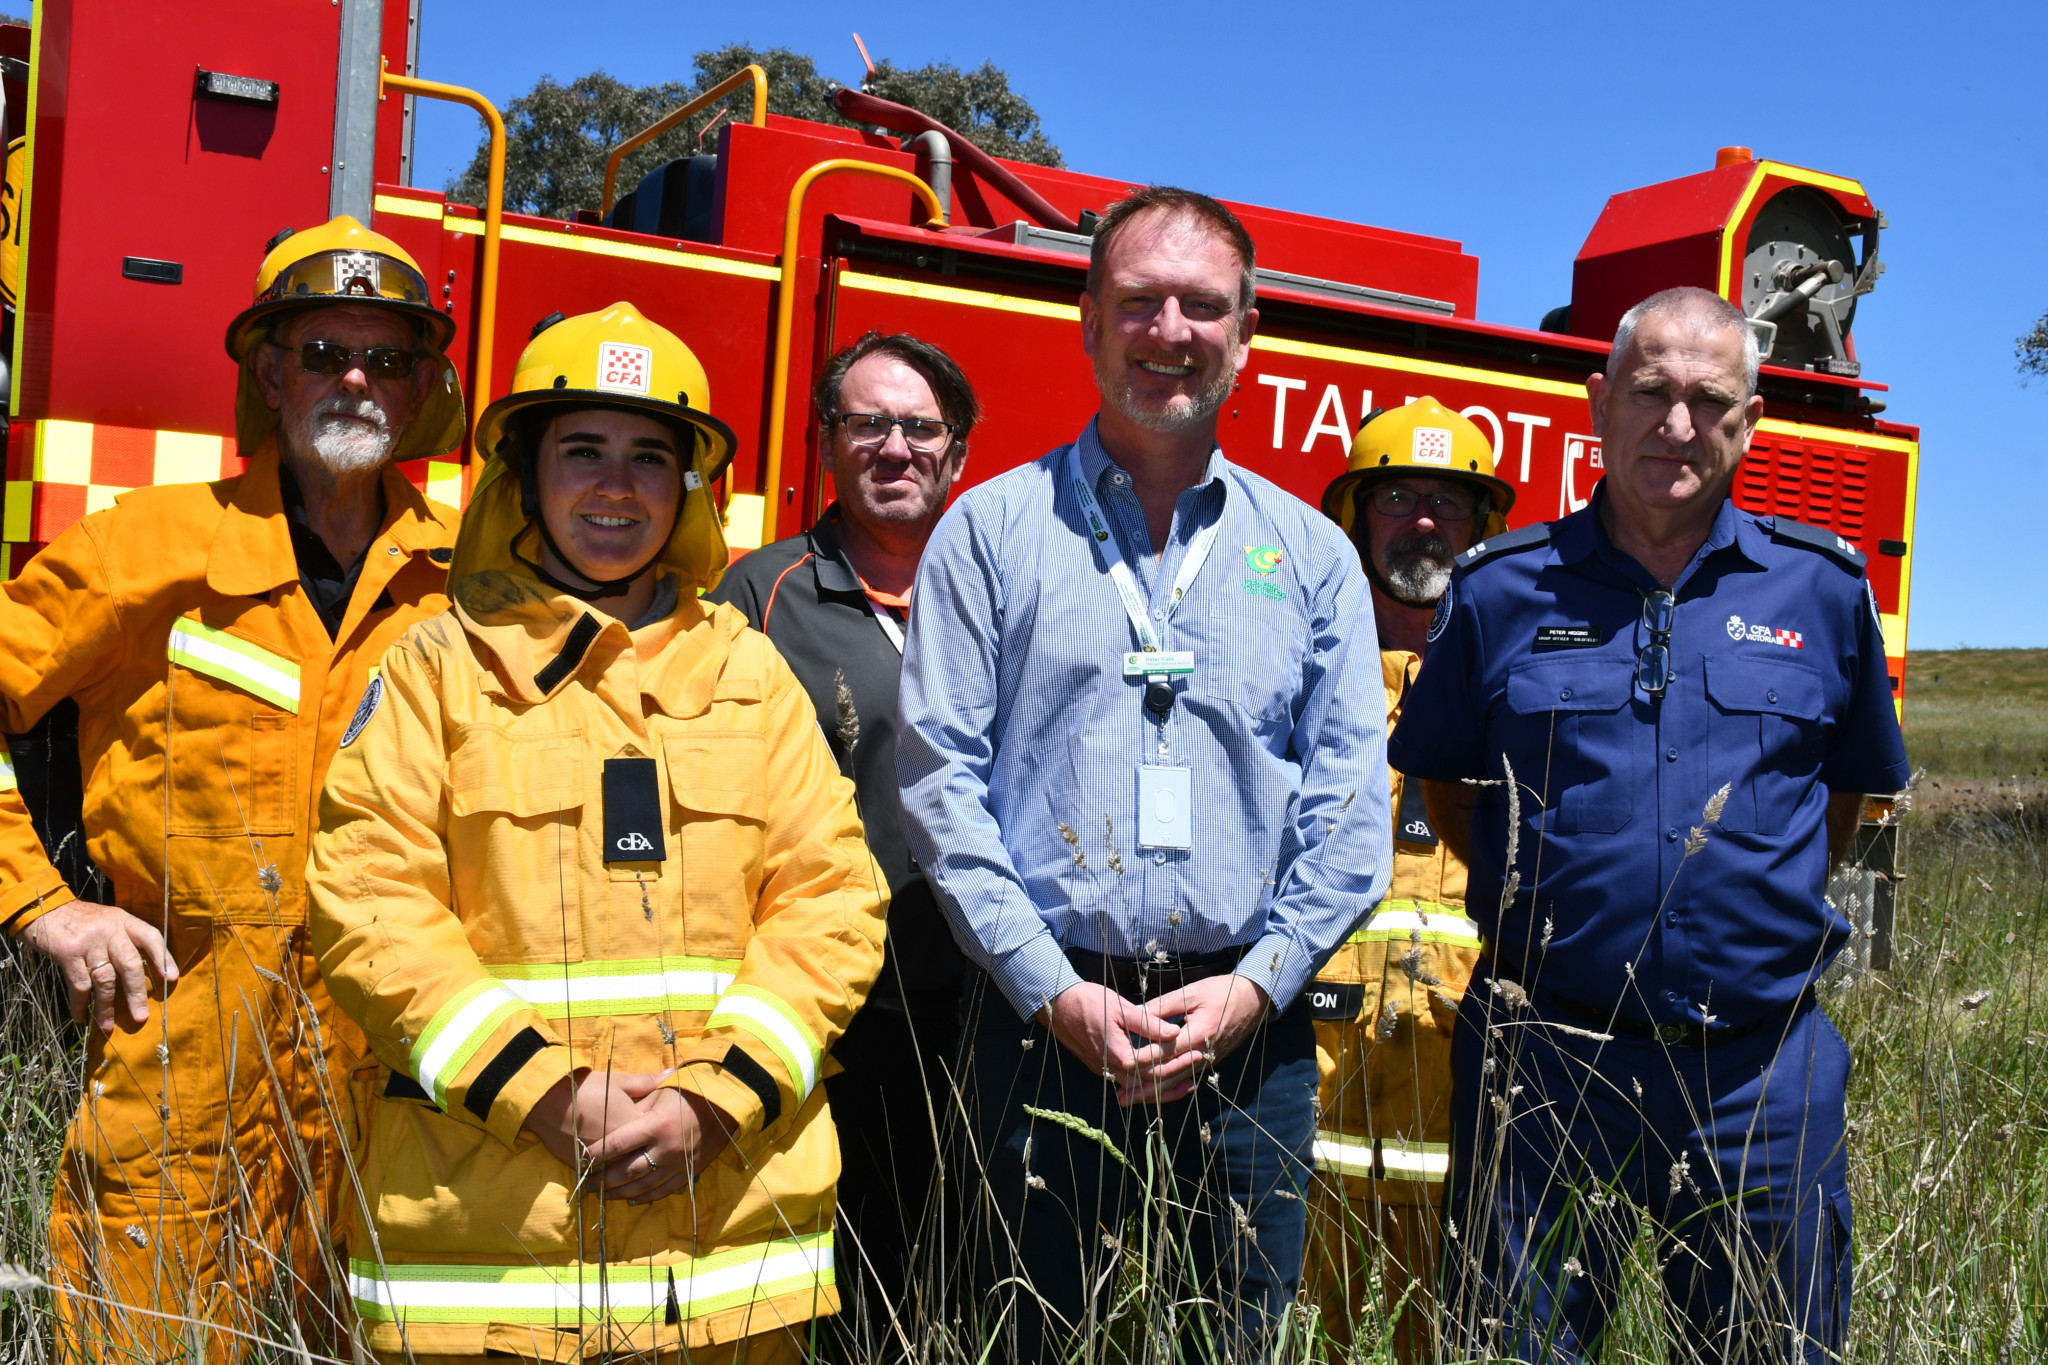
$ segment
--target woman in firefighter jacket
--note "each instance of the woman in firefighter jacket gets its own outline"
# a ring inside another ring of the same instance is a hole
[[[836,770],[807,697],[773,648],[732,609],[699,603],[728,558],[710,488],[731,454],[732,433],[708,413],[706,376],[688,347],[625,305],[543,326],[521,359],[512,392],[483,414],[476,443],[490,458],[466,511],[449,577],[454,607],[399,639],[361,702],[327,782],[309,869],[314,943],[335,999],[367,1032],[376,1061],[354,1078],[361,1199],[347,1226],[347,1272],[366,1344],[382,1355],[508,1353],[546,1360],[687,1349],[692,1360],[793,1358],[815,1316],[835,1310],[830,1230],[838,1150],[820,1079],[829,1049],[862,1002],[882,963],[883,907],[848,783]]]

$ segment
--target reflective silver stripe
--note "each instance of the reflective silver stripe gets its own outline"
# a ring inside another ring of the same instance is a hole
[[[796,1088],[798,1103],[804,1102],[815,1088],[824,1052],[789,1005],[759,987],[735,986],[722,997],[708,1020],[708,1027],[734,1026],[745,1030],[767,1045],[782,1061]]]
[[[11,752],[4,743],[0,741],[0,792],[13,791],[18,787],[16,772]]]
[[[1318,1130],[1314,1143],[1317,1169],[1345,1176],[1426,1181],[1441,1181],[1447,1177],[1450,1158],[1449,1144],[1427,1142],[1395,1136],[1375,1140],[1352,1136],[1333,1130]],[[1379,1150],[1376,1168],[1375,1146]]]
[[[610,1015],[657,1013],[665,1010],[712,1011],[719,997],[731,986],[740,963],[738,959],[672,958],[665,961],[658,959],[586,962],[563,965],[490,965],[505,987],[550,1020]]]
[[[695,1318],[792,1293],[817,1293],[834,1283],[833,1235],[829,1232],[738,1248],[672,1263],[619,1263],[563,1267],[393,1264],[380,1268],[374,1263],[351,1259],[348,1275],[352,1297],[364,1319],[411,1324],[525,1323],[555,1325],[606,1319],[640,1321],[666,1313],[672,1288],[682,1318]]]

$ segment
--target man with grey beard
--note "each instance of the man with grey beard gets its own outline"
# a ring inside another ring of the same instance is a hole
[[[1450,1030],[1479,951],[1479,932],[1465,911],[1466,866],[1432,830],[1420,792],[1393,773],[1394,855],[1389,896],[1325,965],[1310,990],[1320,1074],[1316,1164],[1321,1177],[1311,1212],[1308,1280],[1326,1332],[1347,1347],[1357,1327],[1378,1335],[1367,1300],[1376,1283],[1396,1362],[1435,1360],[1436,1273],[1441,1251],[1438,1206],[1450,1147]],[[1371,584],[1390,736],[1427,648],[1430,624],[1449,585],[1456,556],[1503,527],[1515,490],[1495,475],[1492,442],[1470,421],[1426,396],[1400,408],[1369,413],[1352,446],[1349,468],[1323,492],[1322,510],[1351,536]]]
[[[1257,327],[1252,241],[1230,210],[1202,194],[1151,186],[1111,206],[1096,225],[1079,320],[1103,404],[1075,443],[967,491],[940,522],[918,567],[900,694],[897,759],[907,836],[970,965],[965,993],[967,1188],[980,1200],[971,1232],[980,1323],[1015,1360],[1064,1359],[1126,1278],[1121,1234],[1132,1211],[1171,1222],[1177,1246],[1147,1278],[1177,1314],[1186,1348],[1246,1360],[1269,1351],[1300,1281],[1316,1067],[1303,986],[1387,885],[1390,819],[1366,582],[1355,551],[1325,518],[1223,456],[1215,428]]]
[[[230,1357],[252,1333],[281,1334],[270,1307],[293,1304],[307,1339],[337,1341],[350,1315],[327,1297],[333,1238],[349,1171],[339,1118],[363,1036],[331,1000],[305,938],[307,848],[327,765],[377,708],[383,653],[411,625],[443,610],[456,513],[421,496],[395,462],[449,453],[465,432],[463,399],[444,351],[455,330],[402,248],[346,217],[271,241],[250,302],[227,327],[227,349],[240,368],[233,428],[245,471],[219,482],[141,488],[60,533],[0,589],[0,732],[22,733],[66,699],[77,702],[86,851],[109,885],[104,904],[78,895],[51,864],[0,751],[0,926],[54,963],[69,989],[73,1017],[90,1026],[87,1090],[53,1182],[49,1244],[63,1359]]]

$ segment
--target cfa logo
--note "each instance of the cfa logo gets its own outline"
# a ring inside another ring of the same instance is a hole
[[[1426,839],[1431,833],[1429,825],[1421,819],[1411,819],[1402,825],[1401,832],[1417,839]]]
[[[650,393],[652,348],[633,344],[607,341],[600,344],[598,354],[597,388],[646,395]]]
[[[1314,990],[1311,994],[1311,1004],[1314,1009],[1334,1009],[1338,1002],[1336,993],[1323,990]]]
[[[614,842],[620,852],[645,852],[653,850],[653,844],[645,835],[635,831],[621,837]]]

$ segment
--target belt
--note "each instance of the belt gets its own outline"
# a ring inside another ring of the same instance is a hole
[[[1810,984],[1789,1004],[1742,1024],[1711,1027],[1695,1021],[1659,1024],[1619,1014],[1612,1008],[1605,1008],[1560,995],[1546,987],[1538,986],[1489,963],[1475,978],[1493,977],[1519,986],[1539,1010],[1570,1016],[1586,1027],[1632,1039],[1657,1041],[1666,1045],[1687,1048],[1712,1048],[1741,1039],[1767,1027],[1777,1027],[1815,1002],[1814,990]]]
[[[1248,948],[1236,946],[1210,953],[1147,959],[1115,957],[1083,949],[1069,947],[1065,951],[1067,959],[1084,981],[1109,987],[1126,999],[1140,1004],[1201,980],[1234,973]]]

